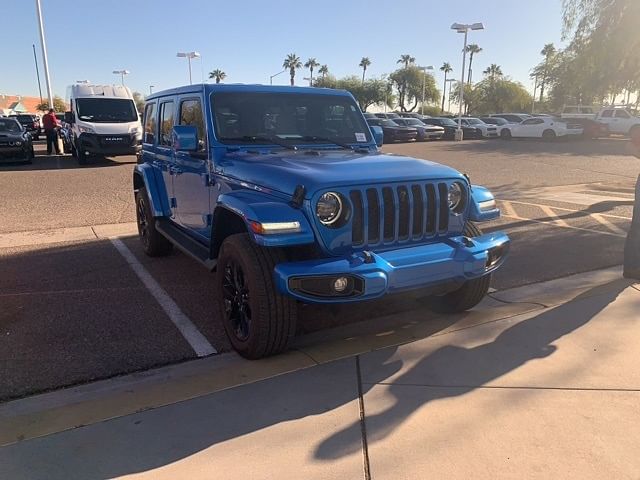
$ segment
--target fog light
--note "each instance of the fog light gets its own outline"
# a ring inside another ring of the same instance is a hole
[[[333,282],[333,287],[336,292],[342,292],[347,288],[348,284],[348,279],[345,277],[339,277]]]

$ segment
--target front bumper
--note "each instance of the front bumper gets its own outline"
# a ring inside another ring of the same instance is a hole
[[[7,161],[18,160],[23,159],[27,157],[28,151],[24,146],[0,146],[0,160]]]
[[[499,232],[472,238],[460,236],[448,238],[440,242],[378,253],[360,252],[345,257],[329,258],[277,264],[274,273],[277,288],[282,293],[308,303],[344,303],[376,298],[385,294],[418,288],[432,288],[440,293],[454,290],[466,281],[489,274],[501,266],[509,250],[510,240],[506,234]],[[338,277],[346,277],[351,288],[341,293],[330,290]],[[304,287],[305,280],[309,282],[310,288]]]
[[[78,137],[76,147],[82,151],[91,154],[108,156],[135,155],[141,150],[141,145],[138,141],[135,135],[129,134],[107,135],[102,135],[83,133]]]

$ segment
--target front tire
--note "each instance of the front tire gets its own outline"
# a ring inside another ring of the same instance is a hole
[[[292,299],[277,292],[273,278],[273,272],[276,264],[286,260],[282,250],[258,246],[250,239],[248,234],[242,233],[229,236],[224,240],[218,259],[215,286],[215,295],[218,312],[223,321],[225,331],[234,349],[245,358],[256,359],[277,354],[286,350],[295,333],[297,317],[297,303]]]
[[[469,310],[481,302],[487,294],[490,286],[491,278],[491,273],[478,278],[466,281],[460,288],[454,291],[438,297],[434,297],[432,304],[433,310],[443,313],[455,313]],[[472,223],[468,222],[465,226],[463,233],[465,236],[473,238],[482,235],[482,231]]]
[[[173,244],[155,229],[155,221],[150,206],[146,189],[142,186],[135,195],[136,207],[136,215],[139,237],[146,255],[153,257],[164,256],[168,255],[173,250]]]

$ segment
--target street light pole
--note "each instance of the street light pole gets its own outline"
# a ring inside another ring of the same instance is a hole
[[[538,80],[538,76],[536,75],[535,77],[533,94],[532,101],[532,115],[535,111],[535,105],[536,101],[535,100],[536,96],[537,84]]]
[[[114,69],[113,74],[117,74],[121,76],[121,83],[124,87],[124,76],[129,74],[131,72],[123,68],[123,70],[115,70]]]
[[[450,112],[451,112],[451,86],[455,79],[448,79],[446,83],[450,84],[449,85],[449,93],[447,107],[447,111]],[[446,92],[446,88],[445,86],[445,90]]]
[[[270,85],[273,85],[273,78],[285,72],[286,70],[287,69],[283,69],[283,70],[275,74],[270,76]]]
[[[455,30],[459,33],[464,33],[464,39],[463,56],[461,77],[460,86],[459,111],[458,116],[458,126],[455,135],[455,140],[459,141],[463,139],[463,133],[461,123],[462,113],[462,109],[464,101],[464,75],[466,63],[466,56],[468,33],[469,30],[480,30],[484,29],[483,23],[465,24],[453,23],[451,29]]]
[[[424,115],[425,91],[426,93],[426,71],[429,70],[433,70],[433,66],[428,66],[426,67],[419,67],[423,72],[423,78],[422,93],[421,114]]]
[[[152,94],[153,92],[154,85],[149,85],[150,96]]]
[[[201,56],[199,52],[195,51],[191,51],[193,52],[178,52],[176,56],[179,57],[185,57],[188,59],[189,77],[190,84],[192,84],[192,78],[191,59],[193,58],[197,58]]]
[[[51,86],[51,82],[50,78],[46,46],[44,30],[42,17],[40,0],[36,0],[36,9],[38,20],[40,36],[43,59],[45,77],[45,81],[47,88],[48,97],[49,103],[49,109],[53,108],[53,96]]]

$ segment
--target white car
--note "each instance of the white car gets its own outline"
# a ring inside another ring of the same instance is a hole
[[[608,129],[611,134],[635,136],[632,134],[636,131],[640,131],[640,118],[633,115],[627,110],[625,108],[607,107],[609,108],[604,108],[595,116],[595,121],[607,125]]]
[[[467,126],[477,128],[481,130],[482,136],[484,138],[498,138],[499,134],[497,126],[485,123],[485,122],[478,118],[468,117],[463,117],[461,120],[463,126]]]
[[[584,129],[581,125],[564,122],[552,117],[533,117],[525,120],[518,124],[507,125],[502,128],[501,134],[501,138],[508,139],[512,137],[523,138],[543,138],[549,140],[559,137],[564,137],[570,135],[582,135]]]

